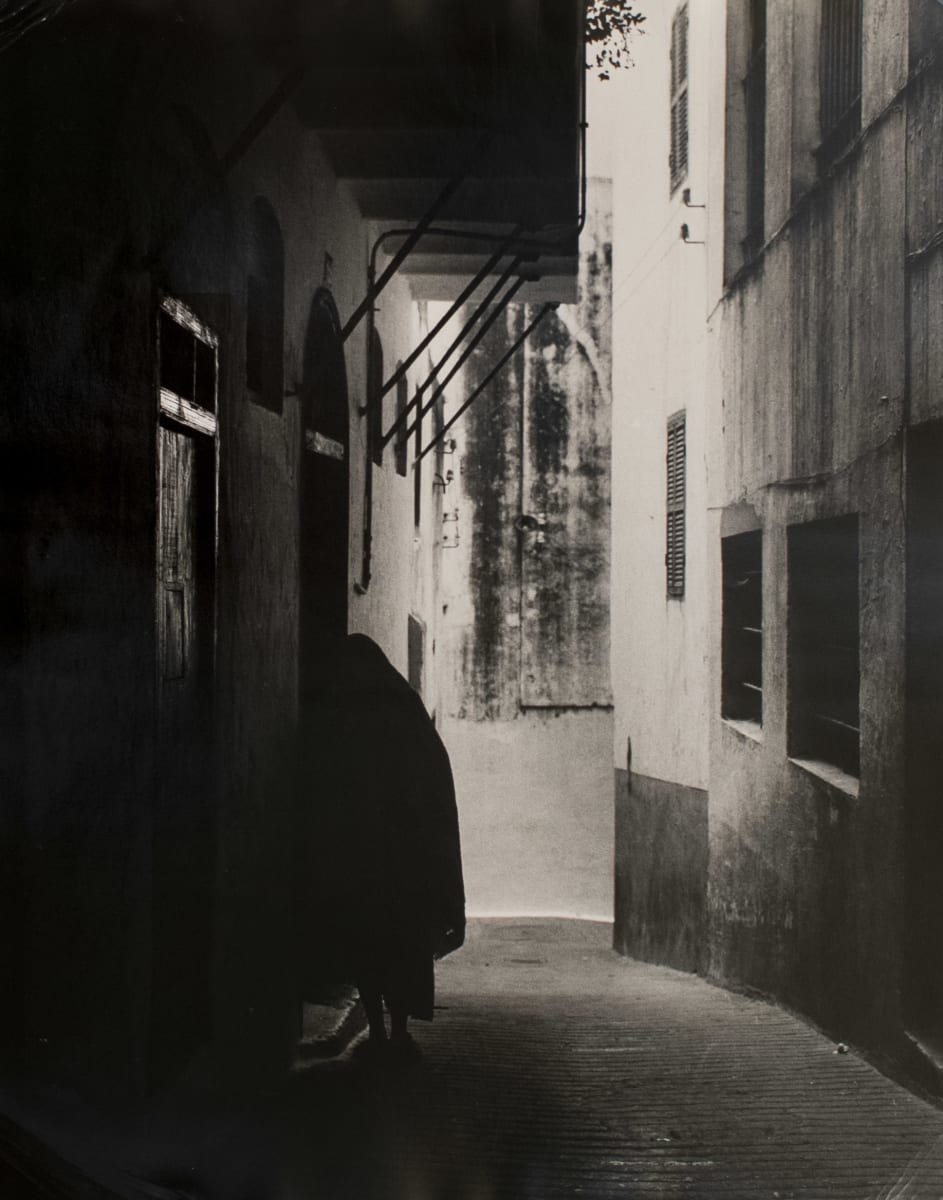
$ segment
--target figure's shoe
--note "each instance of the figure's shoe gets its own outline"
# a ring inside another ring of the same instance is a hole
[[[421,1061],[422,1052],[420,1047],[410,1034],[406,1033],[405,1035],[389,1039],[386,1045],[386,1054],[389,1061],[395,1065],[411,1065]]]
[[[381,1067],[385,1063],[388,1052],[388,1043],[386,1039],[369,1037],[355,1045],[350,1058],[358,1065],[372,1069]]]

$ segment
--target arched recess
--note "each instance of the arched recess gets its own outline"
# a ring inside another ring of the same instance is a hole
[[[259,196],[253,203],[250,216],[249,258],[247,275],[245,363],[245,378],[247,393],[252,400],[274,412],[281,413],[283,405],[284,267],[284,250],[281,230],[276,216],[269,202]]]
[[[338,311],[329,290],[320,287],[313,297],[304,344],[301,395],[302,441],[299,498],[299,558],[300,658],[299,682],[302,696],[319,686],[324,653],[347,633],[348,613],[349,461],[349,414],[347,377]]]

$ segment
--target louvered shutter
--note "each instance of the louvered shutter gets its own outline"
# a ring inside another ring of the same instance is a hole
[[[685,462],[686,452],[685,429],[685,415],[681,413],[671,418],[668,424],[667,440],[666,549],[666,571],[667,593],[671,598],[684,596],[685,584]]]
[[[861,126],[862,52],[863,26],[862,0],[822,0],[820,58],[820,118],[822,142],[818,151],[820,158],[828,161],[843,150],[859,131]]]
[[[672,23],[670,51],[671,99],[671,134],[669,159],[671,190],[674,191],[686,175],[688,168],[688,10],[686,4],[676,13]]]

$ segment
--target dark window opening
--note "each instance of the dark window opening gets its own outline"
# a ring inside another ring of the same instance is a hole
[[[725,538],[722,543],[723,605],[722,622],[722,716],[732,719],[752,721],[762,725],[763,715],[763,682],[762,663],[763,635],[762,612],[762,535],[758,530]]]
[[[671,192],[675,191],[687,174],[688,168],[688,9],[685,5],[676,12],[672,22],[670,51],[671,99],[671,133],[669,167]]]
[[[195,402],[201,407],[210,411],[215,411],[216,405],[216,354],[214,348],[210,346],[198,338],[195,343],[196,356],[195,367]]]
[[[395,463],[397,474],[405,477],[407,473],[407,442],[404,435],[405,429],[405,422],[399,425],[394,439],[395,451]],[[404,374],[397,382],[396,395],[396,421],[400,422],[408,407],[408,382]]]
[[[444,468],[445,448],[443,434],[445,419],[444,413],[445,407],[445,401],[444,396],[439,396],[432,410],[433,424],[433,439],[435,443],[435,458],[436,472],[441,480]]]
[[[756,253],[764,242],[765,176],[766,84],[766,0],[750,0],[750,51],[744,83],[747,143],[746,231],[744,249],[747,256]]]
[[[252,400],[275,412],[281,413],[283,404],[284,255],[281,233],[274,213],[266,201],[257,199],[252,208],[249,274],[247,280],[245,358],[246,387]]]
[[[186,400],[194,401],[195,383],[194,376],[196,352],[194,344],[196,339],[190,331],[178,323],[166,312],[161,310],[159,317],[160,332],[160,387]]]
[[[383,402],[376,400],[384,383],[384,360],[382,344],[379,334],[374,330],[372,335],[369,362],[367,397],[368,410],[366,416],[369,453],[374,464],[382,467],[383,457]]]
[[[216,374],[217,370],[216,348],[197,333],[195,319],[193,329],[162,307],[159,314],[159,373],[161,389],[210,413],[215,413],[217,400]]]
[[[859,559],[857,515],[790,527],[788,538],[789,574],[789,754],[828,763],[852,775],[859,774]]]
[[[414,439],[415,455],[413,468],[414,482],[414,529],[419,530],[421,522],[422,498],[422,469],[419,457],[422,449],[422,430],[421,397],[418,397],[416,406]]]
[[[862,56],[862,0],[822,0],[820,59],[820,118],[821,142],[818,152],[820,163],[826,167],[845,149],[860,131],[861,123]]]
[[[667,433],[666,544],[666,568],[667,596],[678,598],[683,597],[685,590],[685,513],[686,491],[685,470],[686,448],[686,429],[685,414],[676,415],[669,420]]]
[[[423,691],[425,636],[425,629],[423,623],[416,617],[410,614],[408,618],[408,681],[415,691],[421,695]]]

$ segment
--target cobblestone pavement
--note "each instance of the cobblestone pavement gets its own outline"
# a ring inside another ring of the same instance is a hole
[[[943,1114],[779,1009],[712,987],[696,977],[621,959],[609,949],[610,928],[600,923],[517,920],[473,923],[464,949],[439,965],[436,1020],[415,1030],[424,1052],[421,1063],[396,1069],[368,1065],[356,1045],[335,1060],[300,1058],[291,1079],[261,1095],[174,1096],[104,1125],[78,1105],[61,1113],[57,1151],[110,1184],[109,1194],[156,1200],[545,1200],[555,1197],[680,1197],[734,1200],[817,1198],[821,1200],[939,1200],[943,1197]]]
[[[725,992],[690,976],[621,959],[609,950],[610,928],[589,923],[518,921],[473,924],[466,948],[439,966],[436,1021],[416,1029],[425,1053],[421,1064],[398,1072],[358,1067],[357,1058],[298,1076],[286,1096],[277,1157],[285,1200],[382,1197],[386,1200],[538,1200],[561,1196],[607,1197],[786,1198],[917,1200],[943,1197],[943,1113],[880,1075],[853,1052],[839,1055],[831,1042],[775,1007]]]

